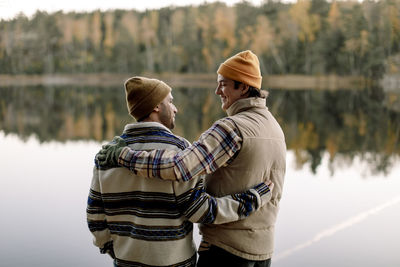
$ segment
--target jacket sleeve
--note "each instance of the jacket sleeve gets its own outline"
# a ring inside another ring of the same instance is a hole
[[[113,244],[110,233],[107,223],[102,196],[100,188],[99,179],[99,170],[94,166],[93,172],[93,176],[89,193],[86,212],[87,216],[87,223],[90,231],[93,235],[93,244],[100,248],[100,253],[105,254],[105,253],[109,254],[113,258],[115,258],[113,248]]]
[[[177,196],[177,202],[183,215],[190,221],[195,223],[221,224],[239,220],[245,218],[259,209],[270,200],[272,194],[267,184],[261,183],[251,188],[244,192],[216,198],[205,192],[203,177],[198,179],[193,179],[186,183],[175,183],[175,193],[180,195]]]
[[[145,151],[136,151],[126,146],[121,152],[118,159],[118,164],[129,169],[138,175],[146,177],[155,177],[168,180],[187,181],[199,175],[211,173],[230,162],[240,150],[242,141],[241,135],[234,122],[228,118],[224,118],[215,123],[205,132],[200,136],[199,140],[195,142],[183,151],[161,150]]]

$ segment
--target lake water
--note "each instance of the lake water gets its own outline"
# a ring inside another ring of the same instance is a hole
[[[273,260],[273,267],[306,266],[400,266],[400,174],[399,153],[400,112],[397,94],[376,88],[360,91],[294,91],[272,90],[267,104],[280,122],[285,132],[288,146],[286,181],[276,228],[275,254]],[[34,88],[0,88],[0,141],[1,187],[0,207],[2,212],[0,266],[113,266],[108,256],[101,255],[91,242],[92,237],[86,226],[85,208],[91,177],[94,156],[104,141],[121,132],[125,123],[129,122],[121,88]],[[193,90],[184,88],[173,91],[178,108],[176,133],[185,136],[192,141],[215,120],[223,115],[219,102],[211,90]],[[196,243],[199,238],[196,232]]]

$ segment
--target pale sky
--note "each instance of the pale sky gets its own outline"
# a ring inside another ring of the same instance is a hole
[[[171,5],[180,6],[193,4],[194,5],[200,4],[206,2],[216,2],[212,0],[205,1],[203,0],[138,0],[135,1],[131,0],[66,0],[62,1],[58,0],[0,0],[0,19],[10,19],[19,13],[23,13],[28,17],[34,14],[38,10],[52,12],[63,10],[64,12],[75,11],[90,11],[98,9],[103,11],[109,9],[136,9],[142,11],[148,9],[154,9]],[[224,2],[231,5],[242,1],[240,0],[226,0],[219,2]],[[250,2],[255,5],[259,5],[264,1],[260,0],[251,0]]]

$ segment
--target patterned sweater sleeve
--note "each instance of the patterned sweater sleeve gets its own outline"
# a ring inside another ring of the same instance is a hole
[[[113,243],[111,237],[110,231],[109,231],[105,214],[104,205],[100,191],[99,175],[99,170],[94,166],[93,175],[90,191],[89,193],[86,212],[87,216],[87,223],[90,231],[93,235],[93,242],[95,246],[99,247],[100,253],[105,254],[105,253],[109,254],[114,259]]]
[[[211,173],[228,163],[239,151],[241,147],[242,139],[241,135],[234,122],[228,118],[224,118],[215,123],[205,132],[200,136],[199,140],[195,142],[183,151],[161,150],[145,151],[136,151],[126,146],[120,154],[118,160],[119,165],[127,168],[141,176],[148,177],[154,177],[169,180],[187,181],[199,175]]]
[[[193,179],[184,184],[180,183],[175,183],[175,190],[178,195],[177,197],[177,201],[183,215],[189,220],[194,223],[221,224],[236,221],[245,218],[258,210],[271,199],[272,194],[269,187],[265,183],[261,183],[249,189],[244,192],[216,198],[206,193],[204,187],[204,178],[200,178],[198,179]]]

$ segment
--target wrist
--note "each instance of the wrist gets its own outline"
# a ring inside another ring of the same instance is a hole
[[[116,150],[115,157],[116,161],[119,166],[123,166],[123,159],[128,151],[129,151],[129,147],[125,146],[126,147],[121,147]]]

